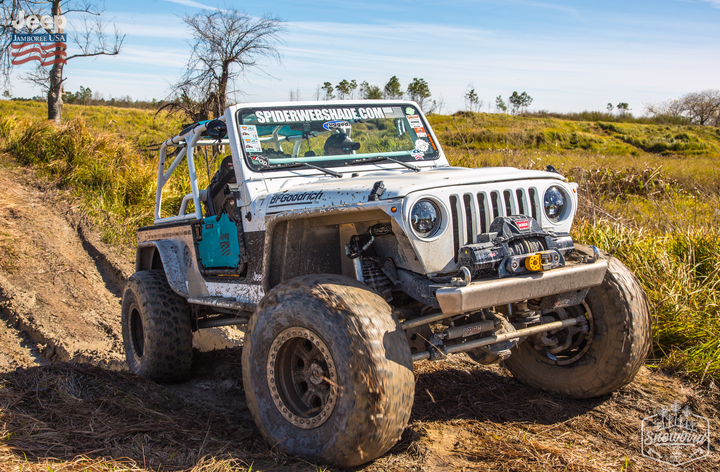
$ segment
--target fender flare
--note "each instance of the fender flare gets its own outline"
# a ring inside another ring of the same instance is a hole
[[[164,240],[155,240],[139,243],[136,254],[136,271],[147,270],[152,269],[152,262],[155,251],[159,254],[167,280],[172,290],[185,298],[189,297],[189,293],[186,284],[186,278],[183,269],[188,263],[184,261],[176,244],[170,241]]]

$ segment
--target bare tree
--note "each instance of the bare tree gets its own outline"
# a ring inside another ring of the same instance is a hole
[[[709,89],[704,91],[689,93],[677,99],[672,99],[664,102],[645,105],[645,112],[649,115],[654,117],[665,116],[673,118],[683,118],[693,123],[704,125],[720,126],[720,90]]]
[[[96,2],[88,0],[14,0],[10,2],[0,2],[0,14],[5,18],[19,19],[21,15],[27,15],[28,20],[33,15],[38,18],[48,13],[54,18],[58,18],[62,15],[74,15],[80,28],[68,34],[69,42],[77,48],[77,53],[66,56],[65,61],[86,57],[96,57],[102,55],[117,55],[121,51],[125,36],[120,33],[113,23],[113,34],[106,33],[107,24],[102,17],[103,11]],[[39,66],[36,70],[25,75],[22,78],[38,85],[47,93],[48,119],[60,122],[62,115],[62,95],[64,78],[63,74],[65,63],[61,61],[53,64],[50,68]],[[10,52],[13,33],[17,32],[10,21],[0,27],[0,71],[8,87],[10,82],[10,76],[14,69]],[[48,23],[38,22],[38,26],[48,34],[55,32]],[[46,4],[50,4],[50,12],[42,11]],[[58,45],[54,52],[59,52],[64,49]],[[32,32],[28,25],[28,32]]]
[[[277,48],[281,33],[285,32],[284,22],[276,17],[265,16],[261,18],[255,18],[234,8],[226,7],[221,10],[203,10],[199,13],[183,18],[192,35],[190,43],[192,50],[184,73],[176,87],[179,91],[176,95],[176,101],[165,106],[171,110],[176,109],[183,111],[191,118],[197,121],[219,116],[223,114],[227,104],[228,86],[233,80],[252,71],[258,71],[269,75],[263,68],[263,63],[267,58],[280,60],[280,54]],[[187,109],[188,100],[199,100],[199,106],[194,106],[194,110]]]
[[[292,89],[290,90],[289,95],[289,101],[301,101],[302,97],[301,92],[299,86],[297,86],[294,90]]]
[[[673,99],[659,103],[651,103],[645,105],[645,113],[653,117],[660,116],[666,116],[674,118],[679,118],[683,117],[686,111],[682,100],[678,99]]]
[[[720,112],[720,90],[715,90],[709,89],[699,92],[689,93],[681,97],[680,100],[685,111],[689,118],[700,125],[715,123]]]

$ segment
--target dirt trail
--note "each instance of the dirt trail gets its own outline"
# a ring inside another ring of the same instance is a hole
[[[62,361],[85,362],[118,368],[123,364],[119,303],[121,286],[131,267],[127,261],[117,257],[88,229],[79,212],[52,186],[38,181],[30,171],[4,166],[0,171],[0,304],[4,325],[0,337],[4,347],[0,360],[0,369]]]
[[[320,470],[316,465],[282,455],[263,444],[245,403],[240,364],[241,347],[241,333],[233,329],[218,330],[195,338],[196,347],[217,347],[217,352],[196,353],[189,381],[162,386],[117,370],[125,369],[120,326],[120,291],[125,278],[133,271],[132,262],[98,240],[70,200],[52,186],[38,181],[30,171],[16,168],[0,159],[0,439],[0,470],[61,470],[65,471],[121,469],[150,470],[183,468],[197,470],[256,470]],[[528,471],[609,471],[628,470],[673,470],[641,456],[640,445],[641,419],[676,401],[691,407],[694,412],[709,419],[712,427],[711,457],[691,464],[682,470],[720,470],[717,438],[720,433],[720,403],[717,390],[702,391],[681,380],[644,369],[633,383],[606,397],[581,402],[539,392],[515,381],[503,367],[475,365],[462,355],[434,363],[426,361],[415,364],[417,386],[411,420],[399,443],[387,454],[361,469],[365,471],[405,470],[410,471],[501,470]]]

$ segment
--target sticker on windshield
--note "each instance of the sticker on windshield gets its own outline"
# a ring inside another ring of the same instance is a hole
[[[268,160],[258,155],[251,155],[250,157],[252,161],[260,165],[266,166],[270,165],[269,164]]]
[[[422,160],[424,157],[424,152],[421,151],[417,149],[415,149],[411,151],[411,156],[416,160]]]
[[[258,135],[257,130],[255,125],[241,125],[240,129],[242,137],[242,141],[245,148],[246,152],[251,153],[261,153],[262,149],[260,141]]]
[[[350,123],[346,121],[331,121],[323,124],[323,128],[327,130],[332,130],[340,128],[347,128],[351,127]]]
[[[415,133],[418,137],[426,137],[427,135],[424,126],[421,121],[419,115],[409,115],[405,118],[407,118],[409,125],[414,129]]]
[[[385,115],[386,118],[401,118],[405,116],[403,112],[401,107],[383,107],[382,110]]]
[[[412,107],[407,107],[406,110],[406,114],[408,115],[412,115],[415,111]]]
[[[406,118],[407,119],[409,124],[414,128],[423,126],[421,121],[419,115],[407,115]]]
[[[415,150],[425,153],[429,148],[429,143],[423,140],[419,139],[415,141]]]

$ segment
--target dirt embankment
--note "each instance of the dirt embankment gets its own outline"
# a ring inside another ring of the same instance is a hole
[[[0,170],[0,304],[3,324],[1,337],[3,348],[0,354],[0,369],[62,361],[87,362],[117,368],[123,364],[119,315],[119,296],[124,279],[133,268],[128,261],[115,256],[89,228],[78,210],[53,187],[36,179],[31,172],[15,168],[5,167]]]
[[[286,457],[263,443],[245,404],[240,365],[240,347],[196,354],[189,381],[163,386],[122,372],[124,364],[120,326],[120,291],[125,277],[133,271],[132,262],[99,241],[69,200],[51,186],[38,182],[30,172],[0,164],[0,441],[0,470],[166,470],[191,469],[195,472],[241,470],[323,470],[321,466]],[[567,471],[676,470],[641,456],[640,431],[642,419],[677,401],[711,421],[711,456],[681,469],[699,471],[719,470],[720,404],[716,391],[702,391],[679,379],[642,369],[635,382],[609,396],[581,402],[543,393],[516,382],[502,366],[478,367],[462,355],[435,363],[424,361],[415,365],[417,384],[411,421],[398,444],[386,455],[362,468],[366,471],[453,471],[458,470]],[[222,349],[239,342],[239,333],[227,331],[224,336],[206,336],[205,343]]]

